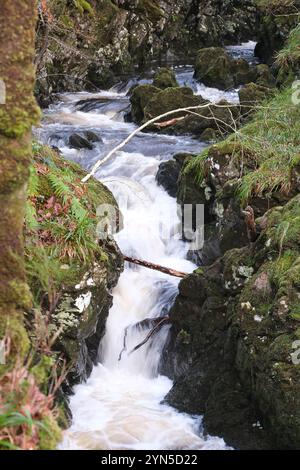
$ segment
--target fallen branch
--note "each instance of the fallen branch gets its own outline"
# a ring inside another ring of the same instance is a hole
[[[108,161],[116,152],[120,150],[134,137],[140,132],[149,126],[166,117],[179,113],[208,108],[212,106],[221,108],[236,107],[236,104],[230,105],[223,105],[213,104],[211,102],[201,105],[177,109],[169,111],[152,119],[148,121],[138,128],[133,131],[129,136],[114,148],[101,160],[98,160],[92,168],[90,172],[80,182],[85,183],[93,176],[94,176],[99,167]]]
[[[127,354],[129,355],[134,352],[145,344],[162,325],[168,321],[169,321],[169,317],[159,317],[157,318],[147,318],[138,323],[134,325],[130,325],[126,327],[124,331],[123,348],[119,355],[118,361],[121,361],[123,354],[127,349],[127,340],[128,332],[129,328],[148,328],[153,327],[149,333],[144,340],[140,343],[132,350]]]
[[[141,348],[142,346],[146,344],[149,340],[163,325],[169,321],[169,317],[165,317],[159,321],[157,325],[149,332],[145,339],[131,350],[128,355],[129,355]]]
[[[125,255],[123,255],[125,261],[135,264],[135,265],[142,266],[146,268],[162,272],[163,273],[168,274],[174,277],[182,278],[186,277],[189,273],[182,272],[169,268],[159,265],[146,261],[129,257]]]
[[[171,126],[178,123],[179,122],[184,120],[188,116],[184,116],[179,118],[174,118],[170,120],[161,122],[159,123],[155,123],[154,125],[159,128],[164,128],[170,126]]]

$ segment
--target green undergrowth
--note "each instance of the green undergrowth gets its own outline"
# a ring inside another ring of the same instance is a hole
[[[199,156],[189,162],[184,171],[195,175],[195,181],[201,184],[205,176],[206,162],[216,148],[222,153],[227,154],[236,161],[241,170],[241,177],[238,183],[237,196],[245,203],[254,196],[260,196],[271,197],[273,192],[278,191],[288,195],[292,186],[293,169],[300,165],[300,105],[293,103],[293,88],[287,88],[277,93],[275,97],[261,105],[251,121],[251,122],[212,149],[207,149]]]
[[[299,46],[300,42],[300,25],[299,25],[291,31],[290,35],[289,40],[285,46],[285,47],[280,50],[277,55],[277,63],[282,66],[282,65],[286,66],[293,65],[300,59],[300,50]]]
[[[34,161],[32,166],[28,194],[25,231],[26,239],[25,249],[27,273],[32,291],[38,304],[43,294],[47,293],[50,300],[59,289],[74,284],[91,264],[97,259],[105,261],[107,256],[98,244],[96,234],[96,226],[99,220],[96,215],[97,207],[103,203],[115,205],[115,201],[111,193],[99,182],[91,177],[88,184],[82,184],[81,180],[86,173],[76,164],[66,160],[50,148],[34,144]]]
[[[297,77],[300,54],[300,24],[292,30],[284,47],[277,55],[277,65],[279,69],[278,82],[282,86],[274,96],[257,105],[250,122],[223,141],[207,149],[200,155],[194,159],[190,160],[184,169],[185,173],[193,176],[197,184],[201,185],[210,170],[209,162],[213,159],[215,155],[229,157],[230,162],[235,168],[239,174],[239,178],[235,177],[232,182],[236,192],[236,196],[242,204],[246,204],[256,197],[271,199],[275,194],[280,195],[279,199],[293,197],[298,191],[298,183],[300,167],[300,110],[299,87],[295,85],[294,81]],[[290,11],[294,12],[295,1],[274,1],[269,2],[259,1],[260,7],[267,9],[269,13],[276,14],[285,8],[286,14]]]

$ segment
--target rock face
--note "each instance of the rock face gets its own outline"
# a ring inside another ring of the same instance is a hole
[[[272,209],[264,216],[261,234],[255,243],[239,249],[230,250],[211,266],[201,268],[181,282],[179,295],[170,313],[172,323],[171,338],[165,352],[164,371],[175,377],[175,385],[167,397],[168,403],[190,413],[203,413],[205,429],[210,433],[223,436],[227,442],[237,448],[244,449],[266,448],[297,449],[300,443],[300,434],[299,297],[300,293],[299,248],[299,236],[295,236],[299,229],[299,194],[285,206]],[[286,236],[282,238],[280,227],[286,227]]]
[[[257,14],[254,0],[221,2],[214,0],[137,0],[131,1],[90,0],[83,2],[66,2],[50,0],[48,4],[49,11],[48,16],[40,12],[37,61],[38,72],[37,93],[41,102],[47,104],[50,92],[60,92],[64,90],[74,90],[102,88],[111,86],[119,75],[133,72],[135,65],[142,69],[153,59],[163,62],[167,59],[182,60],[194,55],[196,48],[224,44],[231,44],[252,38]]]
[[[87,379],[91,372],[94,364],[97,364],[99,344],[104,333],[106,321],[112,302],[112,298],[110,291],[117,283],[120,274],[123,268],[123,264],[122,257],[115,243],[111,242],[107,247],[109,260],[104,262],[95,262],[90,271],[86,272],[81,281],[72,288],[67,289],[63,294],[55,310],[52,321],[60,333],[57,342],[57,347],[63,354],[68,363],[73,365],[69,373],[64,387],[73,385],[81,382]]]
[[[270,64],[274,62],[276,53],[282,48],[292,28],[296,27],[299,22],[300,1],[296,0],[292,2],[275,2],[268,4],[262,3],[259,7],[258,36],[258,40],[255,52],[258,57],[264,62]]]

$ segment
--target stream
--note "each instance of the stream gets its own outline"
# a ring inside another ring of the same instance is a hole
[[[114,450],[163,450],[228,449],[223,439],[204,435],[201,416],[193,416],[182,413],[162,402],[172,385],[172,380],[159,374],[160,357],[169,332],[169,326],[165,325],[150,341],[131,355],[127,352],[143,340],[149,331],[129,326],[148,318],[160,317],[167,311],[177,295],[179,281],[175,278],[143,268],[134,267],[127,263],[113,294],[113,304],[107,320],[106,331],[99,349],[99,361],[87,382],[76,386],[70,400],[70,406],[73,416],[72,425],[65,433],[59,449]],[[159,164],[179,152],[199,153],[207,145],[187,136],[172,136],[147,133],[138,135],[121,151],[99,170],[96,176],[110,188],[118,202],[124,217],[124,229],[114,236],[123,253],[185,272],[191,272],[197,267],[186,259],[188,245],[172,234],[178,221],[176,200],[172,198],[156,183],[155,178]],[[37,131],[40,141],[59,148],[64,156],[89,169],[100,158],[105,155],[136,128],[135,124],[125,122],[124,117],[129,105],[128,90],[138,79],[134,79],[125,84],[120,84],[109,91],[96,93],[68,93],[60,96],[60,101],[46,110],[42,127]],[[178,82],[193,88],[194,92],[215,102],[224,97],[233,103],[238,101],[237,90],[226,92],[208,88],[194,81],[192,66],[175,67]],[[101,139],[92,150],[71,150],[68,145],[69,136],[74,133],[83,133],[88,130],[98,135]],[[231,48],[233,55],[253,58],[253,42],[237,48]],[[123,345],[124,332],[128,326],[127,349],[118,361]],[[145,84],[146,79],[138,81]]]

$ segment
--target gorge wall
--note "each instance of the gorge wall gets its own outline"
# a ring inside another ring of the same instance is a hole
[[[40,10],[40,19],[38,29],[38,51],[36,62],[38,71],[37,94],[43,104],[52,92],[56,92],[87,89],[93,91],[98,88],[109,87],[121,76],[145,69],[154,60],[160,62],[173,61],[186,62],[189,57],[193,57],[198,49],[206,46],[232,44],[251,39],[257,28],[257,9],[255,0],[232,0],[227,2],[216,0],[205,1],[201,0],[88,0],[62,0],[56,1],[50,0],[46,11]]]

